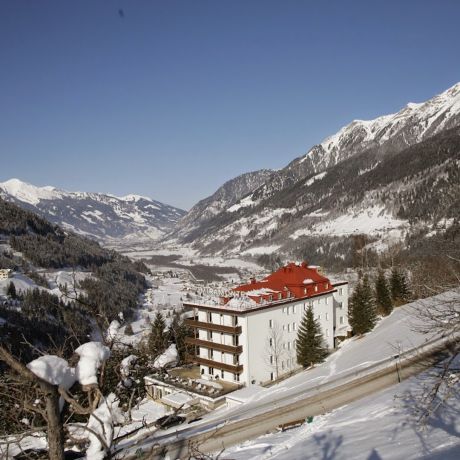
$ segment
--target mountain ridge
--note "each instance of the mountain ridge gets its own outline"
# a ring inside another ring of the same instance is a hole
[[[38,187],[18,179],[11,179],[0,183],[0,196],[38,214],[56,224],[60,225],[77,233],[103,241],[115,239],[138,239],[156,240],[172,229],[175,224],[186,212],[180,209],[162,203],[147,197],[132,194],[121,197],[110,194],[91,192],[70,192],[51,186]]]
[[[272,172],[265,182],[207,221],[205,226],[198,226],[188,233],[176,228],[175,233],[181,235],[177,242],[190,244],[201,253],[248,253],[253,246],[255,253],[261,253],[264,245],[268,247],[267,252],[275,250],[293,251],[291,234],[306,226],[303,237],[307,235],[318,220],[324,221],[323,234],[332,234],[326,223],[344,225],[346,214],[358,215],[357,191],[353,187],[353,181],[359,176],[372,177],[369,173],[375,169],[391,176],[395,172],[384,168],[379,169],[379,164],[386,163],[388,158],[418,145],[421,152],[432,147],[427,141],[443,133],[449,133],[447,142],[455,149],[450,154],[454,162],[454,168],[458,169],[456,140],[459,134],[455,129],[460,123],[460,82],[442,93],[422,103],[410,103],[398,112],[364,121],[355,120],[290,162],[285,168]],[[396,182],[385,186],[397,191],[380,192],[370,186],[367,190],[372,196],[388,192],[393,203],[386,203],[383,210],[380,200],[374,197],[374,202],[364,195],[361,199],[368,204],[367,212],[363,206],[361,211],[374,216],[374,222],[382,222],[381,233],[395,233],[395,225],[401,220],[398,216],[399,208],[398,186]],[[329,207],[327,213],[309,199],[314,195],[318,204],[323,202],[332,191],[338,189],[331,177],[345,185],[341,190],[343,197],[328,197]],[[428,160],[426,168],[418,173],[428,180],[434,182],[437,176],[430,168],[443,169],[441,164],[429,164]],[[349,234],[366,233],[370,218],[361,217],[361,226],[351,229]],[[345,177],[337,172],[340,167],[348,168],[350,177]],[[455,184],[450,182],[446,187],[450,193],[455,192]],[[399,229],[399,240],[403,235],[409,221],[405,220],[404,228]],[[415,181],[410,175],[410,171],[406,171],[406,176],[401,181]],[[353,190],[356,196],[346,197],[348,189]],[[449,169],[450,181],[456,172]],[[187,220],[187,216],[178,223],[179,227]],[[315,190],[321,190],[322,195],[316,194]],[[373,226],[374,233],[379,230]]]

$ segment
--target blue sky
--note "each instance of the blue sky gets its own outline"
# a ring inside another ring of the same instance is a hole
[[[243,172],[264,168],[280,168],[355,118],[366,119],[397,111],[408,102],[421,102],[460,81],[460,41],[458,33],[459,0],[416,1],[296,1],[292,0],[200,1],[140,1],[45,1],[0,0],[0,182],[14,176],[37,185],[53,185],[69,190],[109,192],[120,195],[136,192],[186,209],[216,190],[223,182]]]

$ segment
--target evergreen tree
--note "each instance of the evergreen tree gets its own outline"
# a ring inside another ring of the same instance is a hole
[[[371,330],[375,326],[376,320],[376,316],[375,305],[372,292],[367,275],[360,281],[359,281],[350,299],[349,308],[349,322],[355,334],[363,334]]]
[[[377,311],[381,314],[385,316],[389,315],[393,308],[391,296],[389,286],[384,274],[383,270],[380,270],[377,279],[375,283],[375,291],[376,303]]]
[[[401,304],[408,300],[410,296],[410,294],[407,279],[405,273],[395,267],[393,267],[391,274],[390,282],[391,286],[391,294],[393,301]]]
[[[7,295],[13,299],[15,299],[17,298],[17,294],[15,284],[11,281],[8,286],[7,291]]]
[[[150,353],[154,356],[158,356],[160,354],[166,349],[168,341],[168,336],[165,332],[166,325],[163,316],[161,312],[157,312],[155,316],[151,331],[149,338],[149,349]]]
[[[133,329],[131,324],[129,322],[128,326],[127,324],[124,331],[125,335],[132,336],[134,333]]]
[[[296,350],[297,354],[297,362],[305,368],[312,365],[323,361],[328,354],[327,349],[325,346],[320,326],[318,322],[314,317],[312,306],[309,306],[301,322],[297,338],[297,346]]]
[[[193,332],[191,328],[187,327],[185,323],[178,314],[175,314],[169,328],[169,338],[171,342],[176,344],[176,348],[178,353],[179,362],[185,362],[187,354],[191,353],[192,349],[191,345],[187,344],[186,339],[188,337],[193,337]]]

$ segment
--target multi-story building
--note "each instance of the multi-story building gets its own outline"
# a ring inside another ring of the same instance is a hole
[[[312,305],[315,317],[319,321],[326,344],[330,348],[335,348],[337,338],[346,336],[349,330],[348,317],[348,282],[333,283],[319,271],[318,267],[310,266],[305,262],[288,264],[260,281],[252,279],[250,283],[236,287],[226,292],[204,292],[199,299],[184,303],[185,308],[193,312],[192,318],[187,319],[187,324],[194,329],[194,337],[188,339],[188,343],[193,345],[195,352],[192,360],[198,363],[203,378],[239,382],[246,385],[263,383],[278,378],[299,368],[296,358],[296,345],[298,329],[308,305]]]

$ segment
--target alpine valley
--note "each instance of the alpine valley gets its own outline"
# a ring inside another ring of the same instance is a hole
[[[368,121],[355,120],[278,171],[264,169],[239,176],[222,185],[213,195],[200,201],[188,212],[140,196],[130,195],[122,198],[100,193],[65,192],[52,187],[38,187],[13,179],[0,184],[0,196],[67,228],[110,245],[133,246],[141,242],[155,248],[188,247],[201,256],[227,256],[269,257],[306,258],[339,270],[352,266],[357,244],[368,249],[370,254],[382,252],[403,242],[415,251],[425,246],[432,248],[438,247],[433,241],[425,245],[428,239],[440,240],[450,232],[456,232],[460,207],[460,82],[444,92],[423,103],[410,103],[398,112]]]

